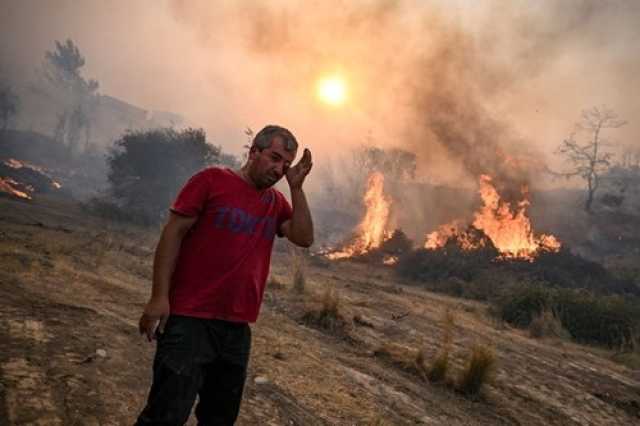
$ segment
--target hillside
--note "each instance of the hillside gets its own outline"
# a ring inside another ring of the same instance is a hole
[[[555,339],[532,340],[527,333],[493,321],[484,304],[445,296],[406,286],[387,268],[348,262],[307,261],[305,295],[292,291],[291,257],[286,250],[274,253],[272,276],[259,322],[254,326],[253,354],[239,425],[404,425],[415,424],[470,425],[522,424],[533,425],[616,425],[640,423],[640,372],[611,361],[612,353]],[[137,321],[149,291],[152,252],[158,232],[103,221],[88,216],[78,204],[41,198],[29,203],[0,198],[0,299],[0,420],[0,424],[87,425],[131,423],[143,405],[149,384],[153,346],[137,334]],[[443,314],[448,308],[455,317],[451,349],[454,379],[474,343],[493,346],[497,356],[495,380],[476,398],[466,397],[446,385],[430,383],[381,348],[405,349],[406,354],[421,348],[429,360],[442,348]],[[327,287],[335,287],[344,324],[327,333],[304,322],[305,315],[317,308]]]

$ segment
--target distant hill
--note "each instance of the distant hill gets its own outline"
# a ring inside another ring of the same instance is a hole
[[[178,114],[172,112],[148,110],[134,105],[123,100],[107,95],[98,95],[95,108],[92,113],[90,148],[94,150],[102,150],[111,146],[114,141],[127,129],[138,130],[161,127],[172,127],[181,128],[187,125],[185,118]],[[31,131],[50,136],[53,135],[58,114],[64,109],[63,103],[40,85],[32,83],[26,83],[12,87],[19,98],[19,108],[18,115],[11,126],[21,130]]]

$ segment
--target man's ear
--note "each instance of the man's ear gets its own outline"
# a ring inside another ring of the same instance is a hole
[[[258,147],[254,145],[255,146],[251,146],[249,152],[249,158],[253,158],[260,151]]]

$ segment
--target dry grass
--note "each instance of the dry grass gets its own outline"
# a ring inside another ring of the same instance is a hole
[[[560,320],[552,310],[548,309],[545,309],[533,319],[529,325],[529,333],[532,338],[557,337],[558,338],[570,338],[570,334],[564,329]]]
[[[446,348],[438,353],[436,357],[432,360],[427,370],[427,377],[430,382],[436,383],[445,381],[449,367],[449,352],[448,348]]]
[[[303,294],[306,288],[306,274],[305,255],[303,250],[296,247],[291,247],[291,255],[293,275],[293,283],[292,288],[296,293]]]
[[[271,290],[280,290],[286,288],[286,285],[274,275],[270,275],[270,276],[267,283],[267,288]]]
[[[340,301],[338,293],[334,287],[327,287],[321,298],[319,309],[312,309],[307,311],[303,317],[303,321],[308,324],[332,333],[344,331],[347,323],[340,309]]]
[[[442,345],[440,350],[430,364],[427,370],[427,378],[432,382],[440,382],[445,381],[449,367],[449,363],[451,347],[453,335],[453,331],[455,324],[455,314],[451,309],[446,308],[443,314],[442,323],[443,330],[442,335]]]
[[[420,349],[416,350],[396,343],[384,343],[381,347],[374,351],[374,356],[384,360],[394,365],[407,372],[418,375],[424,379],[426,379],[427,370],[425,366],[425,359],[424,352]]]
[[[484,384],[491,380],[495,366],[496,360],[494,350],[484,345],[476,345],[472,348],[470,356],[464,368],[460,373],[457,384],[457,387],[460,392],[468,396],[475,396],[480,392]]]

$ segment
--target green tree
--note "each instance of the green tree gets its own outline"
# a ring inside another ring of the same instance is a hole
[[[163,218],[182,185],[196,172],[210,165],[221,162],[221,149],[206,142],[205,132],[201,129],[189,129],[178,131],[169,128],[143,131],[130,131],[117,141],[113,150],[107,160],[109,168],[108,178],[111,194],[120,208],[130,217],[145,223],[157,223]]]
[[[606,107],[594,107],[582,112],[581,121],[576,124],[574,132],[562,142],[555,152],[565,159],[568,165],[568,170],[553,174],[568,178],[578,176],[586,182],[586,196],[584,209],[591,214],[593,200],[601,182],[601,176],[609,170],[613,154],[606,149],[610,144],[603,135],[603,130],[617,128],[626,124],[614,111]],[[586,134],[587,141],[581,144],[577,139],[578,134]]]

